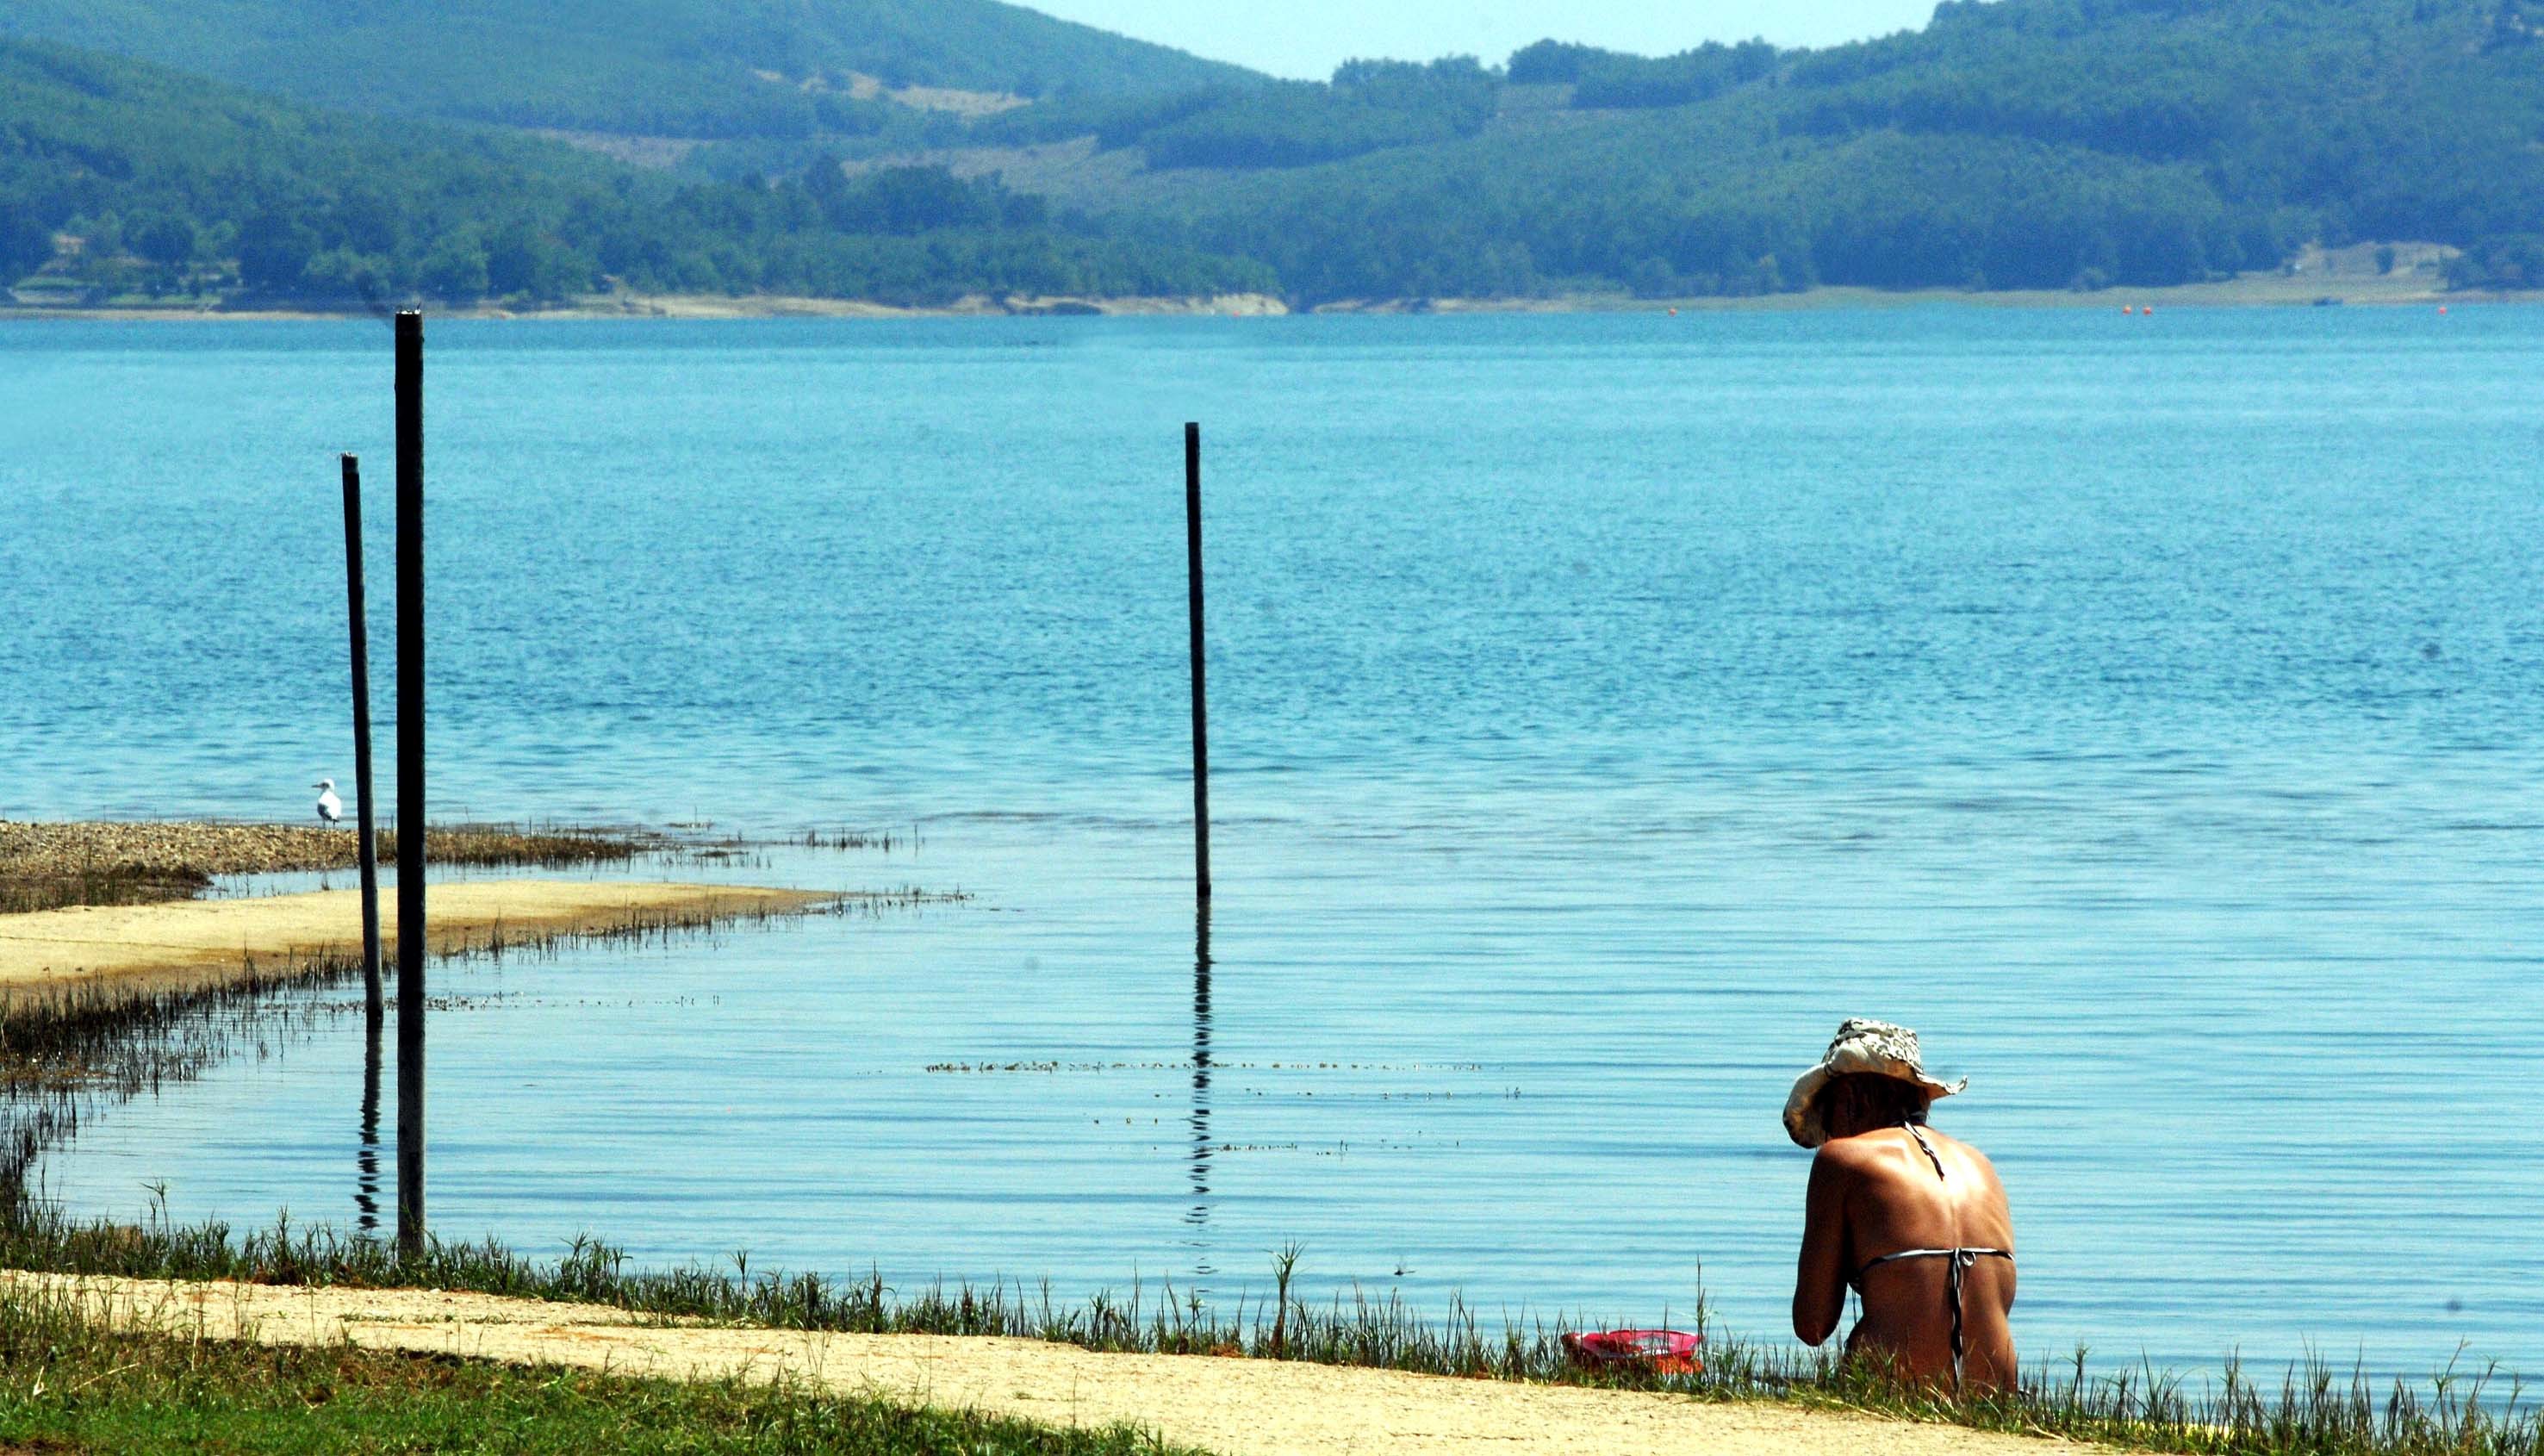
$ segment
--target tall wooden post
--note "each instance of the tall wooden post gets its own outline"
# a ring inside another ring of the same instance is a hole
[[[1208,768],[1201,495],[1201,440],[1199,423],[1187,423],[1185,435],[1188,572],[1196,867],[1197,900],[1206,905],[1212,896],[1208,795]]]
[[[1193,1142],[1190,1176],[1193,1203],[1184,1221],[1197,1226],[1208,1222],[1212,1142],[1211,1141],[1212,1003],[1211,908],[1206,900],[1197,906],[1196,921],[1191,1110],[1189,1119]]]
[[[348,569],[349,612],[358,847],[358,851],[362,924],[366,1022],[375,1045],[383,1017],[383,983],[375,833],[375,818],[359,467],[358,456],[348,453],[341,457],[343,502]]]
[[[379,1226],[380,1158],[378,1137],[381,1089],[382,1053],[381,1021],[372,1018],[366,1026],[363,1084],[357,1160],[356,1207],[358,1232],[366,1237],[375,1235]]]
[[[396,315],[395,336],[398,778],[398,957],[397,1152],[398,1247],[402,1257],[421,1256],[425,1240],[425,969],[428,947],[427,915],[426,667],[424,548],[423,391],[424,335],[422,314],[410,311]]]

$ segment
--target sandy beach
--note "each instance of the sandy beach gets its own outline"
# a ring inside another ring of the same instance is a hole
[[[1306,302],[1253,293],[1182,297],[1071,295],[994,297],[976,294],[938,305],[898,305],[869,300],[770,294],[595,294],[545,307],[512,310],[493,304],[439,311],[443,317],[578,320],[604,319],[715,320],[808,318],[850,319],[969,318],[1049,315],[1277,317],[1297,312],[1362,314],[1480,314],[1778,312],[1933,306],[2031,309],[2281,308],[2319,305],[2432,307],[2544,302],[2544,293],[2449,289],[2440,269],[2455,250],[2425,243],[2401,243],[2397,267],[2379,268],[2377,244],[2359,243],[2337,249],[2307,248],[2288,267],[2170,285],[2115,285],[2091,290],[1918,288],[1825,285],[1772,294],[1648,297],[1577,290],[1497,297],[1375,297]],[[10,300],[0,294],[0,319],[44,317],[153,321],[216,319],[297,320],[363,316],[359,309],[130,306],[61,307]]]
[[[2050,1448],[2044,1440],[1765,1402],[1709,1403],[1676,1396],[1230,1357],[1111,1354],[1027,1339],[828,1334],[672,1323],[615,1309],[446,1292],[291,1287],[10,1273],[0,1275],[10,1289],[71,1300],[87,1317],[119,1328],[279,1345],[355,1345],[685,1379],[800,1380],[850,1393],[1087,1427],[1124,1422],[1226,1456],[1331,1456],[1377,1452],[1530,1456],[1596,1451],[1616,1456],[1807,1456],[1873,1451],[1905,1456],[2012,1456]],[[2057,1441],[2062,1450],[2104,1449]]]
[[[555,320],[635,319],[699,320],[818,318],[852,319],[987,318],[1023,316],[1255,317],[1283,316],[1293,311],[1284,300],[1261,293],[1183,296],[1041,295],[969,295],[941,305],[906,305],[864,299],[776,294],[657,294],[625,292],[588,296],[552,306],[512,308],[490,303],[435,310],[437,318]],[[362,307],[172,306],[146,303],[72,306],[15,300],[0,292],[0,319],[72,319],[153,322],[219,320],[275,322],[331,320],[369,317],[373,311]]]
[[[81,907],[0,917],[0,1006],[66,996],[113,1000],[283,979],[343,968],[360,957],[359,892],[339,891],[133,906]],[[562,937],[707,925],[746,918],[799,913],[840,901],[839,895],[698,884],[520,879],[435,885],[429,901],[429,938],[435,954],[537,943]],[[384,891],[383,942],[396,943],[394,903]]]

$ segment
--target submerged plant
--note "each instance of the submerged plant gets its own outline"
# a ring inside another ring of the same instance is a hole
[[[275,1044],[361,1007],[309,995],[277,1000],[278,990],[321,992],[355,984],[363,972],[358,945],[259,959],[252,956],[141,975],[0,988],[0,1202],[23,1201],[27,1172],[40,1152],[73,1136],[84,1114],[196,1076],[245,1050],[266,1055]],[[630,907],[577,927],[550,928],[496,925],[436,935],[436,958],[497,962],[599,943],[662,945],[682,937],[707,936],[734,926],[769,926],[809,914],[869,915],[964,899],[912,888],[818,897],[807,907],[783,907],[746,897],[735,903],[712,898],[667,907]]]

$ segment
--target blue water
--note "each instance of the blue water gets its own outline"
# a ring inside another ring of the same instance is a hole
[[[1733,1329],[1782,1335],[1806,1159],[1777,1126],[1785,1090],[1847,1013],[1906,1020],[1972,1089],[1936,1119],[1993,1154],[2016,1200],[2026,1353],[2201,1367],[2322,1354],[2419,1374],[2457,1350],[2544,1374],[2544,1178],[2535,1158],[2544,689],[2544,310],[2026,312],[1939,309],[1685,317],[434,325],[430,395],[433,793],[450,817],[694,821],[765,836],[837,825],[915,829],[893,852],[772,851],[734,878],[969,891],[968,904],[436,971],[432,1207],[437,1231],[546,1250],[589,1230],[655,1263],[721,1258],[927,1280],[1049,1277],[1062,1294],[1169,1278],[1232,1300],[1294,1240],[1312,1284],[1649,1321],[1707,1294]],[[388,331],[362,324],[0,325],[0,816],[299,818],[321,773],[348,781],[335,451],[371,463],[376,645],[387,647]],[[94,1117],[40,1166],[46,1189],[80,1211],[131,1216],[158,1182],[179,1217],[356,1219],[359,1016]],[[1207,425],[1217,893],[1207,985],[1196,985],[1186,778],[1180,425]]]

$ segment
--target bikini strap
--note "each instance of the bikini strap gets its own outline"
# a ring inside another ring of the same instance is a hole
[[[1860,1289],[1863,1273],[1874,1265],[1898,1259],[1920,1257],[1944,1257],[1947,1261],[1947,1300],[1950,1323],[1949,1333],[1955,1395],[1962,1389],[1964,1357],[1963,1302],[1965,1274],[1981,1255],[1995,1255],[2012,1261],[2012,1255],[1996,1249],[1958,1248],[1947,1250],[1909,1250],[1868,1260],[1852,1282]],[[1912,1121],[1903,1120],[1902,1126],[1909,1132],[1935,1169],[1939,1179],[1948,1180],[1938,1151],[1923,1128]]]
[[[1952,1357],[1955,1396],[1961,1394],[1964,1381],[1964,1321],[1965,1275],[1979,1255],[1978,1251],[1965,1248],[1954,1250],[1948,1266],[1948,1284],[1950,1320],[1950,1346]]]
[[[1868,1259],[1849,1282],[1861,1292],[1863,1275],[1875,1265],[1910,1258],[1940,1257],[1947,1260],[1947,1305],[1950,1321],[1949,1335],[1956,1395],[1961,1391],[1964,1372],[1964,1319],[1965,1275],[1980,1257],[1993,1256],[2015,1263],[2014,1254],[1998,1248],[1961,1247],[1950,1249],[1911,1249]]]

